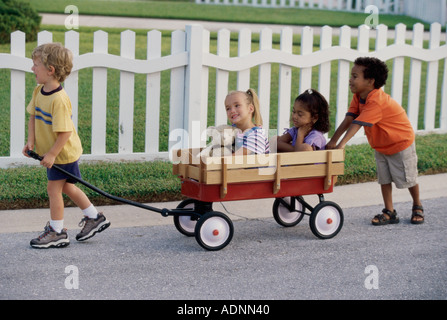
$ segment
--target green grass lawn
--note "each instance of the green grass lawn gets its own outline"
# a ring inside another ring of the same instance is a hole
[[[340,26],[347,25],[356,27],[364,23],[369,14],[323,10],[317,10],[282,8],[275,9],[244,6],[200,5],[196,4],[192,1],[141,1],[87,0],[20,0],[30,2],[34,8],[40,12],[55,13],[64,13],[65,8],[68,4],[77,6],[80,14],[92,15],[120,16],[177,19],[257,23],[304,25],[323,25]],[[379,22],[393,28],[397,23],[403,23],[410,27],[420,20],[405,16],[379,14]],[[424,23],[427,29],[429,24]]]

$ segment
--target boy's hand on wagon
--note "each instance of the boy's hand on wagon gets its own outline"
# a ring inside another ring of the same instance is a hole
[[[330,141],[326,144],[326,150],[330,150],[335,149],[337,145],[336,146],[336,142],[333,142],[332,140]]]

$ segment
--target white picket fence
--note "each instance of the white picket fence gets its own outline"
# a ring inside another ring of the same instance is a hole
[[[217,54],[210,53],[210,33],[199,25],[189,25],[183,30],[174,31],[171,35],[171,53],[166,56],[161,56],[161,32],[154,30],[147,33],[147,60],[135,60],[135,32],[127,30],[121,33],[121,56],[108,54],[108,34],[102,31],[94,32],[93,52],[79,55],[79,34],[73,30],[65,33],[65,44],[74,54],[74,68],[64,85],[73,105],[73,122],[78,123],[78,96],[83,93],[78,91],[78,72],[85,68],[93,68],[91,153],[81,156],[86,160],[150,160],[169,157],[169,152],[159,150],[160,106],[160,95],[170,94],[169,105],[169,148],[204,146],[205,140],[203,133],[207,125],[209,86],[209,68],[216,68],[215,105],[215,124],[227,123],[223,102],[228,91],[230,72],[237,72],[237,89],[246,90],[250,85],[250,69],[258,67],[258,92],[264,124],[269,124],[270,108],[276,108],[278,113],[277,125],[273,129],[280,134],[284,128],[289,127],[290,103],[298,94],[311,87],[312,79],[312,67],[318,67],[319,72],[317,89],[329,100],[330,92],[336,92],[336,127],[343,120],[349,104],[349,81],[351,64],[358,56],[375,56],[385,61],[393,59],[391,94],[398,102],[402,103],[404,79],[405,57],[411,57],[408,102],[408,116],[417,130],[419,109],[424,109],[424,128],[417,133],[438,132],[447,132],[447,60],[443,72],[439,72],[439,62],[447,59],[447,44],[441,45],[441,25],[435,22],[431,27],[430,43],[428,50],[423,47],[423,24],[415,24],[412,44],[405,44],[406,25],[396,25],[396,36],[393,44],[387,46],[387,27],[381,24],[373,31],[363,25],[358,28],[358,45],[356,49],[351,48],[351,27],[341,27],[338,45],[333,43],[332,28],[328,26],[322,27],[319,50],[314,51],[313,29],[307,26],[302,30],[300,55],[292,53],[293,35],[291,28],[283,28],[280,37],[280,49],[272,49],[272,30],[265,27],[260,34],[259,51],[251,52],[251,30],[243,29],[239,32],[237,57],[230,57],[230,32],[224,29],[218,32]],[[31,72],[32,59],[25,57],[25,34],[19,31],[11,34],[11,54],[0,54],[0,68],[11,69],[10,156],[0,158],[0,167],[4,168],[18,165],[35,163],[21,154],[25,139],[25,72]],[[106,153],[107,71],[111,68],[120,70],[119,127],[119,144],[118,153]],[[147,74],[145,152],[133,151],[134,93],[135,74]],[[279,64],[278,104],[270,106],[272,64]],[[165,70],[170,70],[170,92],[161,92],[160,73]],[[436,118],[438,83],[439,73],[443,79],[439,123]],[[299,69],[299,92],[292,92],[292,71]],[[52,33],[44,31],[38,34],[38,44],[52,41]],[[337,82],[331,82],[331,61],[338,61]],[[375,50],[370,53],[369,42],[372,32],[376,33]],[[362,132],[353,139],[353,143],[366,142]],[[421,79],[422,62],[427,62],[427,76]],[[419,103],[421,93],[425,93],[425,106]],[[78,128],[81,135],[83,130]]]
[[[390,14],[396,14],[410,16],[425,21],[429,23],[438,22],[444,25],[447,23],[447,0],[354,0],[194,0],[198,4],[249,6],[268,8],[295,8],[316,9],[358,12],[364,13],[367,8],[372,5],[378,9],[377,13]]]

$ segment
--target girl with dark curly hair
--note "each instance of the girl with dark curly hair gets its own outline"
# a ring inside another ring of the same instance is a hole
[[[326,140],[323,134],[329,131],[329,106],[324,96],[314,89],[308,89],[297,97],[294,103],[291,119],[294,126],[286,130],[282,136],[277,137],[277,152],[309,151],[316,150],[324,150],[326,145]]]

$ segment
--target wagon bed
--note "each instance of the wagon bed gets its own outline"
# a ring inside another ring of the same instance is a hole
[[[174,174],[178,175],[182,181],[181,191],[184,196],[207,202],[226,201],[267,198],[275,198],[300,195],[322,194],[332,192],[336,176],[344,174],[344,150],[332,150],[301,152],[279,153],[263,155],[233,156],[200,158],[198,155],[201,149],[182,149],[175,152],[174,164],[173,169]]]
[[[212,206],[213,202],[270,198],[275,198],[272,209],[276,222],[285,227],[296,226],[306,214],[310,216],[309,222],[312,233],[322,239],[328,239],[333,237],[341,230],[344,218],[342,210],[336,203],[324,200],[323,194],[332,192],[337,176],[344,174],[344,150],[332,150],[236,156],[214,157],[199,157],[200,149],[180,149],[173,152],[173,171],[181,180],[181,193],[188,198],[179,204],[178,209],[190,209],[189,213],[174,215],[174,224],[179,231],[188,236],[194,236],[201,246],[209,250],[220,250],[231,241],[233,233],[233,223],[224,213],[213,211]],[[320,202],[314,208],[304,200],[303,195],[318,195]]]

